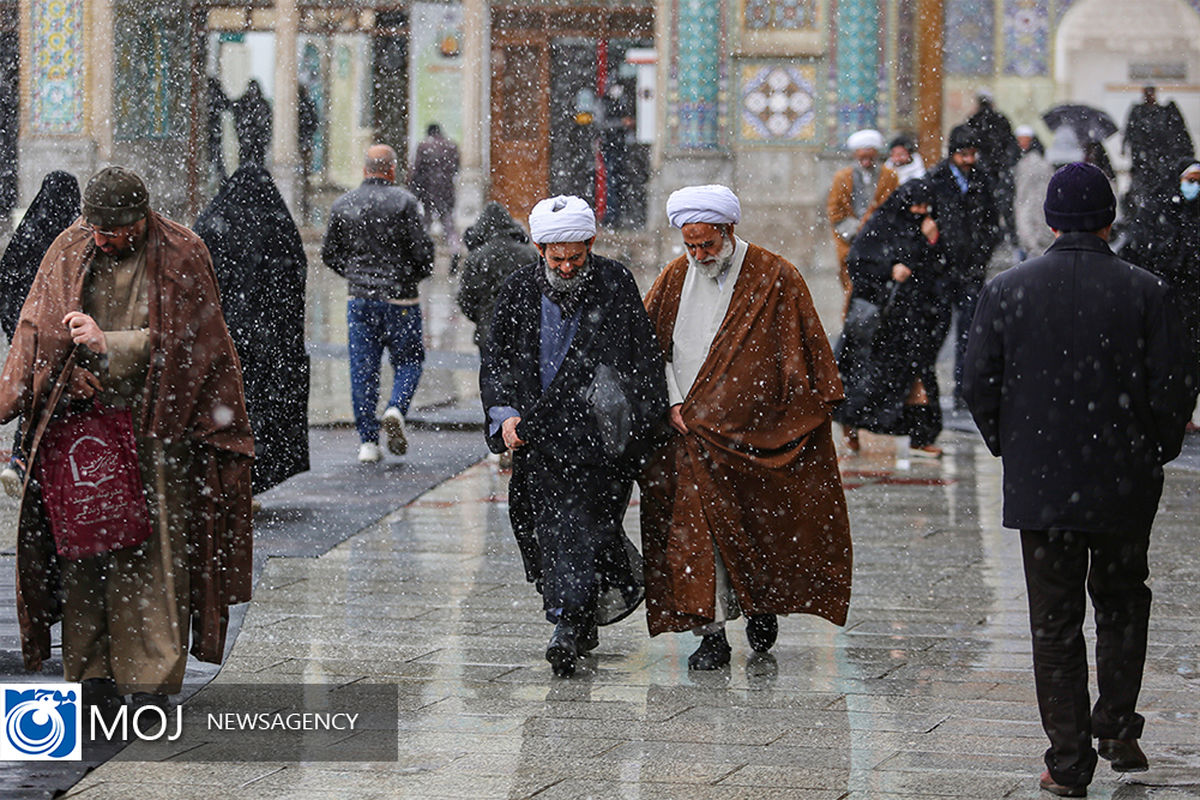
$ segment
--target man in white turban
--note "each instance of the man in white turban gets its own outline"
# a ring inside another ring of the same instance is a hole
[[[656,432],[661,434],[667,404],[662,362],[636,283],[624,265],[591,253],[597,227],[592,209],[581,198],[561,196],[540,201],[529,216],[530,231],[541,258],[514,271],[501,288],[482,355],[480,382],[489,449],[497,453],[512,450],[513,470],[509,491],[509,517],[522,554],[527,578],[541,592],[547,620],[556,625],[545,654],[557,676],[573,675],[577,661],[598,646],[597,626],[616,622],[635,610],[643,598],[641,562],[621,526],[634,478]]]
[[[833,355],[803,278],[793,264],[734,235],[742,210],[735,194],[724,186],[694,186],[672,193],[666,206],[670,222],[680,229],[686,253],[668,264],[647,295],[646,304],[666,366],[671,438],[653,454],[642,477],[641,524],[646,572],[647,616],[650,634],[690,630],[704,639],[688,660],[689,669],[709,670],[728,665],[731,655],[724,621],[746,613],[748,642],[756,652],[767,652],[776,641],[778,614],[813,613],[843,625],[850,595],[851,553],[848,521],[831,429],[832,407],[844,397]]]
[[[878,163],[880,154],[886,144],[880,131],[868,129],[854,132],[847,140],[847,148],[853,153],[854,163],[836,172],[827,200],[828,217],[831,225],[839,266],[839,276],[844,292],[845,302],[848,307],[852,286],[845,262],[852,242],[866,220],[901,183],[895,171]]]

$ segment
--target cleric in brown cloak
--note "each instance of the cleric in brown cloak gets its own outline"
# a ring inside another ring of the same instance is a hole
[[[17,550],[17,604],[25,666],[36,671],[51,654],[50,625],[62,620],[64,678],[83,682],[85,702],[113,712],[131,692],[136,702],[165,703],[165,695],[180,692],[190,632],[193,655],[216,664],[222,659],[229,605],[249,600],[251,575],[250,482],[253,443],[243,401],[240,365],[223,319],[208,249],[191,231],[152,212],[142,180],[127,170],[111,166],[91,178],[83,194],[83,215],[56,239],[44,258],[24,306],[0,380],[0,421],[25,414],[28,476],[38,475],[39,442],[66,401],[96,397],[106,406],[130,408],[142,482],[146,491],[151,534],[143,544],[72,561],[58,555],[37,481],[27,478],[21,506]],[[64,403],[50,401],[60,380],[65,381]],[[74,353],[71,374],[64,368]]]
[[[666,207],[671,223],[681,229],[687,253],[668,264],[646,297],[647,309],[666,359],[671,425],[678,433],[651,461],[643,476],[641,514],[649,633],[692,630],[705,639],[689,660],[690,669],[715,669],[729,663],[730,651],[723,621],[747,613],[747,635],[754,650],[765,653],[775,642],[778,614],[807,612],[844,625],[850,595],[851,546],[846,508],[831,430],[831,410],[844,394],[829,344],[799,271],[785,259],[733,236],[733,228],[742,215],[737,197],[725,186],[698,186],[673,192]]]

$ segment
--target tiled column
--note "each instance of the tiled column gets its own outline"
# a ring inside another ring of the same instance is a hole
[[[881,46],[879,35],[881,21],[878,0],[840,0],[837,4],[837,46],[836,65],[838,104],[837,144],[841,144],[849,133],[862,128],[877,127],[879,83],[878,71]]]
[[[720,0],[676,0],[672,21],[672,98],[675,115],[672,126],[672,144],[679,149],[713,150],[723,146],[720,128],[726,76],[728,68],[724,58],[723,20],[726,12],[725,3]]]

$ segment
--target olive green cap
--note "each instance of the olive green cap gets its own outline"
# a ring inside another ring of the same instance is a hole
[[[145,217],[149,213],[148,192],[144,183],[138,175],[122,167],[112,166],[102,170],[90,178],[82,194],[82,213],[88,223],[102,228],[114,228],[132,224]]]

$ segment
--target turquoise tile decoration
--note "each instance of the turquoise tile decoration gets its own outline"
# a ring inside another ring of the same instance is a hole
[[[29,7],[31,24],[30,49],[30,127],[32,133],[57,135],[82,133],[83,129],[84,101],[84,65],[86,57],[84,42],[84,0],[32,0]]]
[[[947,76],[993,76],[996,69],[994,58],[995,42],[995,0],[947,0],[944,7],[945,23],[945,37],[943,49],[943,65]]]
[[[837,3],[836,26],[836,77],[838,102],[837,137],[839,145],[854,130],[876,126],[879,111],[880,63],[882,52],[880,30],[883,23],[878,0],[841,0]]]
[[[761,143],[796,143],[813,142],[818,134],[817,118],[819,101],[817,83],[818,70],[816,62],[803,63],[790,60],[774,63],[753,63],[741,65],[740,117],[740,136],[742,140]]]
[[[720,124],[723,90],[727,74],[723,56],[723,3],[719,0],[678,0],[677,13],[673,14],[673,51],[675,55],[673,97],[676,117],[675,144],[682,149],[715,149],[721,147]]]
[[[1004,13],[1002,21],[1004,42],[1003,63],[1003,74],[1023,78],[1043,77],[1049,75],[1051,59],[1049,0],[1004,0]]]

